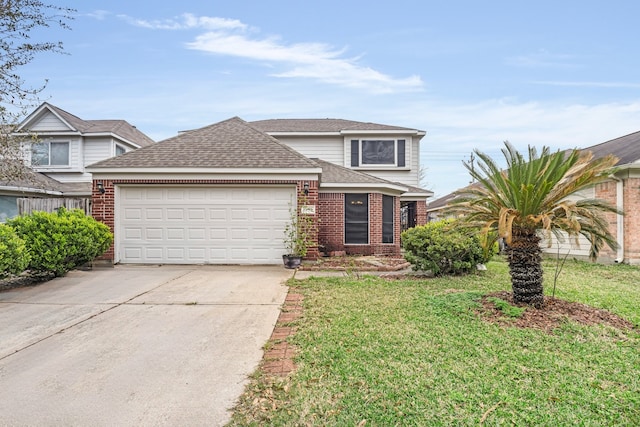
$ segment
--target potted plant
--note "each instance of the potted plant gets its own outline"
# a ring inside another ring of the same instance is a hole
[[[290,208],[290,219],[285,227],[283,240],[287,253],[283,255],[283,261],[285,268],[294,269],[299,267],[303,258],[306,256],[309,247],[312,243],[312,237],[311,233],[313,224],[313,220],[309,215],[303,214],[299,215],[297,209],[292,206]]]

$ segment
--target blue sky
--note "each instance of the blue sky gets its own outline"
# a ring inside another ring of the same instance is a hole
[[[640,2],[632,0],[592,1],[427,1],[400,0],[378,4],[368,1],[235,0],[231,1],[133,1],[51,0],[55,3],[78,10],[71,31],[51,28],[41,36],[63,42],[68,55],[43,54],[20,71],[30,85],[50,80],[41,98],[85,119],[125,119],[158,141],[175,135],[179,131],[203,126],[238,115],[248,121],[269,118],[340,118],[412,127],[427,131],[421,147],[421,160],[427,171],[423,185],[441,196],[469,183],[468,174],[462,163],[475,148],[498,158],[505,139],[524,151],[528,145],[558,149],[585,147],[640,130],[640,25]]]

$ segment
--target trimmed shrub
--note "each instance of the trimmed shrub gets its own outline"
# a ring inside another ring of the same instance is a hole
[[[19,274],[25,270],[28,264],[30,258],[24,242],[9,225],[0,224],[0,279]]]
[[[29,215],[17,217],[9,221],[10,225],[15,229],[18,236],[24,240],[31,257],[29,268],[34,274],[54,276],[62,276],[68,271],[91,261],[106,251],[114,238],[107,226],[86,215],[80,209],[68,210],[60,207],[56,213],[34,212]]]
[[[450,220],[443,220],[412,228],[402,233],[402,244],[405,251],[405,257],[412,265],[414,270],[430,271],[436,276],[465,274],[475,270],[477,265],[487,261],[487,257],[477,236],[468,233],[461,229],[454,226],[454,222]]]

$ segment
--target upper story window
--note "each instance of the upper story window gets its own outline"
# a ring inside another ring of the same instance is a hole
[[[116,144],[115,149],[115,155],[118,156],[123,154],[126,153],[126,149],[123,146]]]
[[[32,144],[32,165],[37,166],[67,166],[70,164],[69,159],[69,142],[56,142],[49,141],[45,142],[40,142]]]
[[[351,139],[351,167],[368,166],[373,167],[377,166],[402,167],[406,167],[406,140],[402,139]]]

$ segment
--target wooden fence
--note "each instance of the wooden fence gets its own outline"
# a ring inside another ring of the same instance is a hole
[[[91,198],[17,198],[18,215],[29,214],[34,211],[38,211],[53,212],[60,207],[64,207],[68,209],[80,209],[84,211],[86,215],[91,215]]]

